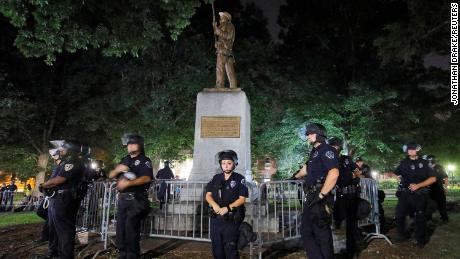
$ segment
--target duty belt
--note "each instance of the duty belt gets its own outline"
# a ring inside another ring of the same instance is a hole
[[[71,191],[69,190],[71,189],[59,189],[61,190],[56,190],[56,194],[63,194]]]
[[[358,191],[358,187],[354,185],[348,185],[350,186],[346,186],[341,188],[337,188],[337,192],[341,193],[342,194],[353,194],[357,192]]]
[[[133,200],[137,197],[142,196],[146,196],[147,198],[147,193],[145,192],[123,192],[125,193],[120,193],[119,192],[118,197],[123,199],[126,200]]]
[[[415,191],[413,191],[406,187],[401,187],[397,189],[399,190],[397,191],[404,192],[405,192],[413,194],[424,194],[428,193],[429,189],[430,188],[424,187],[419,189]]]

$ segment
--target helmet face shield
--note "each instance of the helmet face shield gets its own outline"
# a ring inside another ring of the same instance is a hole
[[[414,143],[408,143],[410,144],[405,144],[402,149],[403,149],[403,152],[406,153],[409,151],[407,150],[416,150],[414,151],[419,152],[421,149],[421,145]]]
[[[141,146],[145,145],[144,144],[144,141],[143,137],[137,134],[130,133],[126,133],[122,136],[121,141],[123,146],[125,146],[129,144],[137,144]]]

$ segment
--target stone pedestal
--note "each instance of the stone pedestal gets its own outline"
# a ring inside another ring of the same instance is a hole
[[[193,158],[193,168],[188,180],[193,181],[210,181],[215,173],[221,173],[216,156],[219,151],[230,149],[235,151],[238,155],[239,163],[235,171],[245,176],[247,181],[252,181],[251,174],[250,128],[250,106],[245,93],[238,88],[234,89],[224,88],[212,88],[205,89],[197,95],[194,145]]]

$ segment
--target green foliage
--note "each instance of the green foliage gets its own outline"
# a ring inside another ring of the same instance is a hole
[[[56,55],[65,51],[73,53],[80,49],[101,48],[105,55],[120,57],[127,54],[137,57],[144,51],[168,35],[175,41],[179,35],[190,23],[190,19],[201,2],[195,0],[171,1],[166,0],[158,1],[143,0],[139,1],[73,1],[69,0],[61,1],[29,1],[5,0],[0,3],[0,12],[19,30],[14,43],[26,57],[46,57],[46,63],[51,64],[56,61]]]
[[[18,178],[24,180],[33,175],[37,172],[37,158],[36,154],[32,153],[25,149],[21,148],[15,148],[8,146],[0,146],[0,167],[4,172],[8,172],[15,173]]]
[[[391,179],[389,180],[385,180],[379,181],[379,189],[384,190],[393,189],[397,189],[399,182],[399,181],[395,179]]]

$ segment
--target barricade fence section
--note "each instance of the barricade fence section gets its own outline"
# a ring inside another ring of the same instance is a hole
[[[150,237],[170,238],[210,242],[210,225],[209,206],[205,199],[206,186],[208,182],[202,181],[168,180],[154,180],[148,191],[148,196],[152,209],[148,216],[143,220],[141,233]],[[250,197],[246,205],[246,214],[245,221],[252,225],[258,237],[251,250],[258,249],[260,258],[263,247],[276,243],[300,238],[300,228],[304,202],[306,198],[304,191],[304,181],[298,180],[285,180],[257,183],[248,183]],[[116,229],[118,194],[116,187],[116,182],[97,182],[90,185],[86,196],[82,202],[77,221],[77,229],[100,234],[107,248],[108,236],[116,234]],[[371,212],[366,219],[359,221],[359,227],[375,225],[375,233],[371,233],[373,238],[381,238],[378,205],[378,192],[376,180],[368,179],[361,179],[361,197],[371,203]]]

